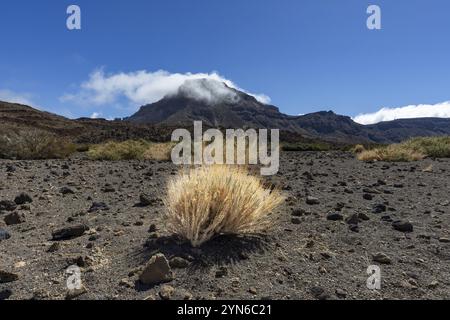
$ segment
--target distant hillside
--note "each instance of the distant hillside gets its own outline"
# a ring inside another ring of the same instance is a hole
[[[301,116],[291,116],[281,113],[277,107],[261,103],[248,94],[228,87],[224,84],[210,80],[193,80],[186,86],[182,86],[176,94],[170,95],[155,103],[142,106],[138,112],[123,121],[109,121],[102,119],[84,119],[71,120],[51,113],[40,111],[24,105],[0,102],[0,133],[11,128],[36,128],[52,132],[59,135],[72,137],[76,141],[84,143],[95,143],[109,140],[146,139],[157,141],[168,141],[174,129],[182,127],[192,130],[193,120],[202,120],[205,128],[259,128],[280,129],[282,140],[290,142],[324,141],[341,144],[372,143],[386,143],[399,142],[411,137],[450,135],[450,119],[432,118],[398,120],[371,125],[362,125],[354,122],[350,117],[338,115],[330,111],[313,113]]]
[[[228,87],[224,84],[221,84],[223,90],[228,90],[227,99],[200,99],[194,96],[183,87],[174,95],[170,95],[155,103],[142,106],[139,111],[125,120],[135,123],[158,124],[176,126],[182,126],[191,125],[194,120],[200,120],[211,127],[236,128],[276,128],[296,133],[305,137],[345,143],[373,142],[380,143],[398,142],[410,137],[421,136],[450,135],[450,119],[425,119],[399,120],[367,126],[356,123],[350,117],[338,115],[330,111],[313,113],[302,116],[291,116],[281,113],[277,107],[260,103],[253,97],[243,92]],[[196,80],[195,87],[200,88],[210,96],[214,96],[218,85],[212,80]]]

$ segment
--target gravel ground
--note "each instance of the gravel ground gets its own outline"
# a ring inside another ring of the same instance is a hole
[[[179,170],[171,163],[145,161],[97,162],[85,160],[81,155],[68,160],[37,161],[0,161],[0,278],[0,299],[304,299],[450,299],[450,160],[426,160],[414,163],[362,163],[346,152],[283,153],[279,174],[266,179],[282,189],[287,198],[272,229],[265,234],[255,237],[219,237],[197,249],[192,249],[167,232],[164,220],[164,192],[167,180]],[[151,257],[158,253],[163,253],[162,263],[170,262],[171,276],[162,284],[143,284],[139,279]],[[80,266],[83,289],[76,291],[66,289],[67,268],[72,265]],[[367,269],[371,264],[381,267],[381,290],[369,290],[366,285]],[[73,237],[66,239],[68,230]]]

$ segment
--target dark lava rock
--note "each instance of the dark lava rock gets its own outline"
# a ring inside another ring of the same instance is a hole
[[[153,205],[156,201],[156,200],[149,196],[145,194],[141,194],[140,197],[140,205],[144,206],[148,206]]]
[[[316,299],[321,300],[328,300],[330,297],[322,287],[312,287],[310,290],[311,293]]]
[[[2,301],[8,299],[12,296],[12,291],[9,289],[3,289],[5,290],[0,290],[0,301]]]
[[[340,221],[344,219],[343,215],[341,213],[337,212],[331,212],[327,214],[327,220],[334,221]]]
[[[367,200],[371,200],[373,199],[373,195],[368,193],[364,193],[363,195],[363,199]]]
[[[32,199],[29,195],[25,193],[21,193],[15,198],[14,202],[18,205],[22,205],[26,203],[31,203],[33,201]]]
[[[80,225],[72,226],[64,228],[57,230],[52,233],[53,240],[59,241],[60,240],[64,240],[71,239],[82,236],[85,232],[85,231],[89,230],[89,227],[83,224]]]
[[[386,212],[387,208],[386,205],[382,204],[375,204],[372,209],[372,213],[378,214],[381,213]]]
[[[350,225],[356,225],[360,222],[359,215],[357,214],[352,214],[351,216],[346,219],[346,223]]]
[[[291,219],[291,223],[294,224],[301,224],[301,219],[298,217],[292,217]]]
[[[372,256],[373,261],[376,262],[383,264],[391,264],[392,262],[391,258],[385,254],[383,253],[377,253]]]
[[[7,165],[6,168],[6,172],[11,173],[16,171],[16,167],[13,165]]]
[[[16,225],[25,222],[25,215],[17,212],[13,212],[5,216],[4,220],[7,226],[8,225]]]
[[[9,239],[11,237],[9,233],[5,230],[1,228],[0,229],[0,241]]]
[[[163,254],[155,254],[149,261],[142,272],[139,277],[140,282],[147,285],[154,285],[166,282],[172,281],[174,278],[173,273],[168,262],[166,258]]]
[[[410,222],[406,221],[394,221],[392,224],[393,228],[398,231],[405,232],[413,232],[413,226]]]
[[[182,268],[187,268],[189,265],[189,261],[183,258],[179,257],[173,257],[169,262],[170,267],[175,268],[184,269]]]
[[[60,189],[60,193],[64,195],[69,194],[73,194],[75,193],[71,188],[67,187],[63,187]]]
[[[349,224],[349,229],[350,231],[358,233],[359,231],[360,230],[358,225],[356,224],[351,224],[350,226]]]
[[[320,204],[320,202],[318,198],[310,196],[309,195],[306,199],[306,204],[311,205],[316,205]]]
[[[108,211],[109,209],[109,207],[103,202],[94,202],[91,206],[88,211],[90,213],[100,211]]]
[[[14,211],[17,207],[16,203],[12,201],[6,200],[2,200],[4,201],[0,201],[0,211]]]
[[[19,278],[18,274],[5,271],[4,270],[0,270],[0,283],[7,283],[17,281]]]

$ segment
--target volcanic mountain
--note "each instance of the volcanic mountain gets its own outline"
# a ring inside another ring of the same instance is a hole
[[[178,89],[176,93],[168,95],[158,102],[142,106],[139,111],[125,120],[136,123],[156,124],[182,127],[192,125],[193,121],[200,120],[208,127],[237,128],[277,128],[285,131],[294,132],[308,138],[318,138],[330,141],[349,143],[368,142],[385,143],[398,142],[410,137],[419,136],[450,135],[450,119],[432,118],[398,120],[371,125],[362,125],[355,122],[349,117],[338,115],[330,111],[313,113],[301,116],[292,116],[281,113],[277,107],[260,102],[254,97],[241,91],[229,87],[225,84],[213,80],[201,79],[188,81]]]

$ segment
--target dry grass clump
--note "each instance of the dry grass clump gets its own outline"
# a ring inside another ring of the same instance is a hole
[[[422,153],[408,148],[400,144],[394,144],[386,147],[378,148],[364,151],[358,154],[357,159],[364,161],[376,161],[399,162],[404,162],[417,161],[422,159],[426,156]]]
[[[87,153],[90,159],[95,160],[111,160],[109,161],[127,160],[142,159],[144,154],[148,147],[149,143],[145,141],[141,140],[138,141],[132,140],[121,142],[115,142],[113,141],[102,144],[91,146]]]
[[[450,157],[450,136],[444,136],[442,137],[423,137],[411,139],[404,143],[405,147],[425,154],[426,156],[436,158],[446,158]]]
[[[359,154],[365,151],[366,151],[366,149],[363,145],[359,144],[355,145],[351,150],[351,152],[356,153],[354,154]]]
[[[265,189],[261,180],[257,177],[253,176],[244,168],[236,166],[227,166],[215,165],[197,168],[180,174],[169,182],[166,200],[168,223],[171,231],[185,238],[195,247],[199,246],[214,237],[223,234],[255,234],[267,229],[273,222],[273,211],[283,202],[284,198],[278,190]]]
[[[143,158],[148,160],[167,161],[171,160],[171,154],[172,150],[175,145],[176,144],[169,142],[171,143],[155,143],[151,144],[143,154]]]
[[[154,160],[167,161],[171,159],[171,151],[173,147],[173,143],[153,143],[143,140],[128,140],[123,142],[118,142],[112,141],[101,144],[90,146],[87,153],[89,158],[92,160],[107,160],[111,161],[126,160],[132,160],[149,159]]]
[[[447,137],[423,137],[410,139],[400,144],[395,144],[384,147],[364,151],[358,154],[358,159],[364,161],[380,161],[401,162],[416,161],[424,159],[426,157],[441,158],[450,157],[450,137],[446,136]]]
[[[76,151],[76,145],[67,139],[58,137],[57,136],[45,131],[36,129],[18,129],[16,130],[9,130],[0,133],[0,158],[26,160],[57,159],[65,158],[67,157]]]

